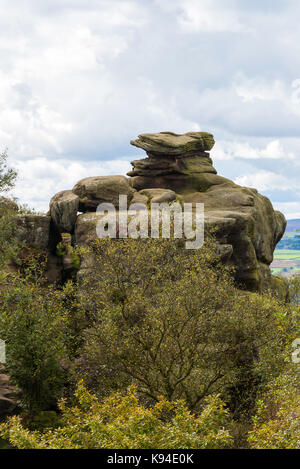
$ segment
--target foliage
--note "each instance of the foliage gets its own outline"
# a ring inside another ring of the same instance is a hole
[[[12,260],[17,260],[18,256],[19,247],[19,243],[16,235],[17,231],[15,220],[15,212],[7,211],[1,214],[0,219],[0,269],[8,262]],[[0,272],[0,280],[4,273],[5,272]]]
[[[33,448],[38,449],[96,449],[100,448],[115,449],[134,449],[138,448],[173,449],[194,448],[192,449],[223,448],[231,445],[231,438],[228,432],[224,427],[228,419],[228,413],[219,397],[211,397],[207,399],[204,408],[198,417],[190,413],[183,401],[170,402],[162,397],[152,408],[146,408],[139,403],[135,390],[132,386],[124,397],[118,393],[113,395],[101,402],[93,395],[89,393],[81,383],[78,387],[76,393],[77,404],[68,408],[65,401],[60,402],[60,409],[62,413],[61,428],[48,430],[44,433],[31,432],[24,428],[19,417],[14,417],[0,427],[0,434],[11,442],[15,447],[23,449]]]
[[[256,414],[253,418],[253,428],[248,438],[251,448],[268,449],[300,449],[300,401],[299,388],[300,384],[299,375],[299,371],[295,366],[292,371],[279,377],[269,388],[268,392],[258,401]]]
[[[22,277],[10,277],[10,288],[2,288],[0,304],[0,337],[6,341],[7,359],[6,367],[12,383],[16,385],[20,392],[21,405],[25,411],[32,415],[40,411],[56,405],[57,399],[62,396],[65,380],[65,372],[60,362],[66,355],[64,331],[65,333],[66,314],[63,293],[51,287],[46,287]]]
[[[300,275],[298,274],[299,275],[295,275],[289,278],[289,291],[290,299],[291,303],[298,304],[300,304]]]
[[[85,330],[81,358],[77,363],[77,377],[84,376],[85,383],[101,397],[112,392],[125,389],[133,383],[146,402],[158,402],[160,394],[170,400],[184,399],[191,410],[198,410],[207,396],[221,392],[235,417],[251,410],[255,402],[257,388],[268,382],[270,374],[278,375],[282,365],[282,351],[285,341],[289,341],[292,325],[289,318],[289,306],[281,304],[269,295],[263,296],[240,291],[235,288],[229,270],[219,262],[214,242],[210,239],[201,250],[188,251],[167,240],[143,240],[123,241],[99,240],[93,245],[92,252],[95,257],[96,268],[87,274],[81,286],[81,300],[87,311],[90,326]]]
[[[6,150],[0,154],[0,192],[6,192],[11,189],[14,185],[17,175],[16,171],[14,169],[8,168],[7,163],[7,152]]]

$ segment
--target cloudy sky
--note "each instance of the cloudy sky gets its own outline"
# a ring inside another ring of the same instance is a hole
[[[0,148],[8,150],[10,161],[19,171],[19,180],[15,193],[22,202],[41,210],[47,209],[49,198],[60,190],[69,189],[80,179],[87,176],[126,173],[130,168],[130,161],[143,156],[143,152],[129,145],[129,141],[140,133],[169,130],[181,133],[193,130],[201,130],[213,133],[217,142],[211,154],[218,172],[242,185],[255,187],[271,199],[275,207],[283,211],[288,218],[300,217],[300,4],[298,0],[19,0],[0,0]]]

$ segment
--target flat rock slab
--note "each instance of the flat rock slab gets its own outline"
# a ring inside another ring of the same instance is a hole
[[[154,134],[147,133],[139,135],[137,139],[130,142],[131,144],[148,152],[164,155],[175,156],[187,154],[191,152],[201,152],[210,151],[213,147],[215,142],[212,134],[204,132],[189,132],[185,134],[176,134],[172,132],[162,132],[160,133],[152,133]]]
[[[117,208],[119,205],[119,195],[126,195],[128,198],[128,202],[130,202],[133,196],[134,192],[132,188],[129,184],[128,179],[124,176],[101,176],[85,178],[78,182],[74,187],[72,191],[75,194],[80,198],[79,206],[79,210],[84,212],[95,211],[100,203],[111,203]]]

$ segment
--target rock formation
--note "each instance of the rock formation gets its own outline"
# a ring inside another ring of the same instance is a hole
[[[258,290],[268,286],[272,283],[269,266],[272,262],[274,249],[285,231],[286,223],[284,216],[280,212],[274,211],[269,199],[259,194],[256,189],[242,187],[225,178],[218,176],[208,152],[214,145],[213,135],[200,132],[192,132],[182,135],[166,132],[156,134],[143,134],[130,143],[147,151],[148,158],[131,162],[134,170],[127,174],[131,177],[131,186],[142,193],[142,189],[159,187],[173,190],[182,196],[184,202],[204,203],[205,209],[205,225],[215,230],[217,237],[221,245],[232,245],[231,261],[235,267],[238,282],[245,284],[249,289]]]
[[[229,181],[224,178],[217,176],[217,172],[213,166],[208,151],[214,146],[214,139],[212,135],[204,132],[191,132],[183,135],[179,135],[169,132],[164,132],[157,134],[143,134],[139,136],[137,140],[130,141],[132,145],[144,149],[148,156],[146,159],[132,161],[133,169],[128,174],[131,178],[131,184],[133,188],[139,191],[146,188],[160,188],[171,189],[180,194],[195,192],[203,192],[213,185],[221,184]]]
[[[128,203],[137,202],[145,204],[167,202],[172,203],[176,200],[181,202],[204,203],[205,209],[205,229],[214,231],[218,240],[222,257],[235,266],[237,282],[249,289],[258,291],[271,287],[274,282],[271,276],[269,265],[271,264],[275,247],[285,231],[286,221],[281,213],[274,210],[269,199],[259,194],[256,189],[239,186],[230,180],[218,175],[213,165],[209,153],[215,143],[212,134],[201,132],[191,132],[181,135],[168,132],[153,134],[142,134],[131,144],[146,151],[148,157],[132,162],[133,169],[128,174],[129,178],[122,176],[100,176],[87,178],[78,182],[71,191],[63,191],[52,198],[50,204],[50,217],[44,217],[43,221],[37,216],[20,217],[20,223],[27,226],[29,238],[45,247],[45,243],[64,232],[70,233],[74,243],[81,244],[96,236],[97,216],[95,212],[99,203],[108,202],[118,206],[119,195],[127,195]],[[38,232],[43,233],[42,240]]]
[[[92,177],[86,178],[80,181],[74,186],[73,191],[79,198],[79,210],[83,212],[92,211],[96,211],[97,207],[100,203],[112,203],[116,207],[118,207],[119,201],[119,194],[127,195],[130,202],[133,196],[134,190],[129,186],[128,181],[125,176],[99,176],[97,177]]]
[[[78,196],[70,190],[60,192],[53,197],[50,202],[50,215],[52,219],[54,224],[59,232],[71,232],[76,222],[77,216],[79,209],[79,204],[80,200]]]

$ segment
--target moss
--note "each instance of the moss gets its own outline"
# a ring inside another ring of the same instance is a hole
[[[72,254],[71,255],[72,263],[73,267],[77,270],[79,270],[81,263],[80,257],[77,253],[77,252],[73,250]]]

